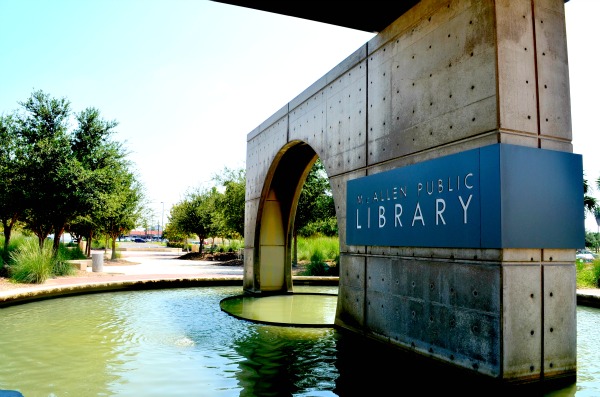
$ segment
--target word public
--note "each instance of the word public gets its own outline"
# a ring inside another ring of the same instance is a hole
[[[473,196],[471,192],[474,188],[474,175],[472,171],[462,175],[412,184],[412,189],[407,185],[398,185],[377,189],[368,194],[356,194],[356,229],[375,227],[379,228],[392,227],[396,228],[401,227],[427,226],[429,224],[446,225],[447,221],[446,211],[460,211],[462,223],[467,224],[469,220],[469,209]],[[409,195],[414,195],[417,200],[409,200]],[[433,200],[422,200],[423,197],[428,198],[433,196]],[[428,202],[422,206],[422,201]]]

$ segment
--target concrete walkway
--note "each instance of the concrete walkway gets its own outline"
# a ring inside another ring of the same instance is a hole
[[[138,250],[128,249],[120,252],[120,259],[133,263],[131,265],[125,264],[111,265],[106,260],[103,269],[103,273],[114,275],[136,276],[143,275],[176,275],[180,276],[184,275],[202,277],[243,276],[243,266],[224,266],[218,263],[220,262],[176,259],[186,253],[179,250],[150,250],[140,249]],[[88,267],[88,272],[92,271],[91,267]],[[106,256],[111,256],[109,251]]]
[[[92,266],[87,267],[88,274],[80,277],[74,276],[49,279],[43,284],[33,286],[29,285],[0,292],[0,307],[32,300],[37,300],[49,297],[122,289],[140,289],[218,285],[243,285],[243,266],[226,266],[218,262],[176,259],[184,254],[179,250],[155,250],[145,247],[134,246],[120,252],[122,263],[116,265],[106,261],[101,272],[92,272]],[[600,307],[600,289],[577,289],[577,305]],[[337,285],[337,277],[302,277],[294,276],[294,283],[305,283]]]
[[[22,302],[42,299],[50,297],[123,289],[142,289],[212,285],[242,285],[243,277],[243,266],[222,266],[218,262],[206,261],[184,260],[176,259],[183,254],[180,250],[129,250],[120,252],[120,264],[113,264],[105,260],[101,271],[93,273],[91,265],[87,267],[87,274],[80,276],[73,276],[48,279],[45,283],[37,285],[28,284],[21,287],[0,291],[0,307]],[[96,253],[104,251],[93,251],[92,254]]]
[[[239,285],[242,292],[243,278],[243,266],[230,266],[219,262],[176,259],[184,254],[179,250],[160,250],[135,246],[120,252],[120,262],[115,264],[105,260],[101,271],[93,272],[92,266],[87,266],[86,274],[79,276],[72,276],[49,279],[43,284],[35,285],[29,284],[6,290],[0,292],[0,307],[7,306],[14,304],[60,296],[128,289],[145,289],[186,287],[216,285]],[[294,276],[294,284],[331,285],[337,285],[338,277],[310,277]],[[93,251],[92,255],[98,253],[105,251]]]

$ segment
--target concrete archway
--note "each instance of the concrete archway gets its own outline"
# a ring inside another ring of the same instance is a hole
[[[251,293],[283,293],[292,292],[291,264],[292,236],[296,209],[302,188],[309,172],[318,157],[315,151],[308,145],[300,141],[293,141],[281,148],[271,165],[264,183],[258,208],[254,245],[259,249],[254,250],[252,278],[243,284],[245,291]]]
[[[572,153],[568,69],[563,0],[483,1],[459,0],[421,0],[384,30],[247,135],[244,290],[253,294],[291,291],[290,257],[292,222],[300,187],[317,152],[324,165],[334,194],[340,237],[340,283],[335,326],[492,378],[515,383],[571,377],[576,375],[576,334],[575,249],[583,246],[585,233],[581,190],[583,176],[581,157]]]

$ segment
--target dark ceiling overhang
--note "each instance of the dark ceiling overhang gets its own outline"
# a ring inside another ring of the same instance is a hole
[[[418,0],[374,1],[365,4],[348,2],[340,3],[311,3],[304,1],[258,1],[236,0],[228,1],[212,0],[217,2],[259,10],[294,17],[315,21],[368,32],[377,33],[381,31],[419,2]]]
[[[421,0],[372,1],[367,3],[353,3],[349,2],[325,5],[325,3],[311,3],[304,1],[292,1],[288,0],[270,1],[234,0],[229,1],[213,0],[217,2],[269,12],[283,15],[305,19],[373,33],[379,33]],[[570,0],[564,0],[565,4]]]

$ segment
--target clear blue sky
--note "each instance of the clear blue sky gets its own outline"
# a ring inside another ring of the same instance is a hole
[[[96,106],[105,119],[119,121],[116,138],[125,142],[157,219],[166,223],[169,209],[191,189],[210,185],[212,176],[225,168],[245,168],[246,135],[267,118],[371,38],[374,34],[203,0],[0,0],[0,113],[8,113],[18,108],[17,102],[27,99],[33,90],[41,89],[53,96],[70,99],[74,111]],[[600,0],[570,0],[566,5],[573,127],[574,152],[583,155],[585,174],[591,182],[600,176],[600,156],[596,156],[599,83],[597,43],[600,35],[596,18],[600,13]],[[595,221],[587,219],[586,228],[596,231]]]

